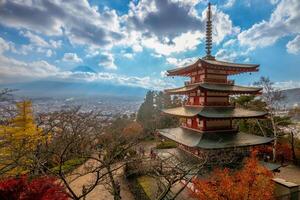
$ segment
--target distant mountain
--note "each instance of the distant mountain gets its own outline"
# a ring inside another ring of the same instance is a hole
[[[74,72],[84,72],[97,73],[95,70],[88,66],[78,66],[76,67],[70,71]]]
[[[87,82],[73,82],[51,81],[35,81],[33,82],[19,83],[0,85],[0,89],[5,88],[17,89],[18,91],[14,92],[17,96],[32,97],[77,97],[100,96],[106,95],[113,96],[132,97],[136,97],[143,98],[148,90],[140,87],[132,87],[128,86],[107,84],[103,83]]]
[[[286,98],[285,97],[284,103],[285,103],[287,107],[291,107],[296,105],[300,106],[300,88],[296,88],[292,89],[282,90],[282,92]]]

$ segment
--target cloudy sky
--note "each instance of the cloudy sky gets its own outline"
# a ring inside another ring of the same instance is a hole
[[[204,56],[205,13],[208,1],[202,0],[75,0],[0,0],[0,83],[23,82],[37,80],[45,80],[101,82],[133,86],[140,86],[146,88],[159,89],[182,84],[181,80],[168,78],[164,76],[166,70],[193,62],[198,58]],[[213,24],[213,54],[220,60],[260,64],[260,73],[232,76],[241,84],[248,85],[262,76],[269,76],[279,87],[300,87],[300,0],[212,0]],[[88,66],[93,70],[77,71],[73,69],[78,66]]]

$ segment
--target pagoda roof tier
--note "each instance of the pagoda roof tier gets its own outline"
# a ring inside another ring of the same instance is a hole
[[[182,94],[194,91],[198,89],[198,88],[210,91],[223,92],[227,92],[233,94],[250,94],[257,93],[263,88],[251,87],[242,86],[234,85],[221,84],[207,83],[197,83],[193,84],[177,88],[164,90],[166,93],[171,94]]]
[[[198,59],[196,62],[190,65],[173,69],[169,70],[167,70],[167,75],[170,76],[189,76],[189,74],[200,69],[206,69],[204,68],[210,69],[221,70],[225,71],[227,75],[240,74],[238,73],[249,72],[253,72],[258,71],[258,69],[259,65],[255,64],[246,64],[234,63],[216,60],[217,59]]]
[[[162,129],[158,130],[161,135],[174,141],[181,144],[191,147],[196,147],[204,149],[217,149],[228,148],[241,147],[259,145],[265,144],[269,143],[274,140],[273,138],[265,137],[249,134],[239,132],[237,133],[230,133],[226,132],[222,133],[200,133],[198,132],[180,127],[178,128]]]
[[[248,110],[240,108],[216,106],[186,106],[182,106],[184,107],[179,107],[167,109],[163,109],[162,111],[167,114],[183,117],[193,117],[198,115],[199,116],[206,118],[220,119],[231,118],[253,118],[262,117],[266,115],[268,113],[264,112]]]

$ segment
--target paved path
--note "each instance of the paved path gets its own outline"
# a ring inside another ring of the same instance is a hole
[[[275,174],[276,179],[277,178],[281,178],[286,180],[287,181],[295,183],[300,185],[300,167],[293,165],[287,165],[289,166],[282,167],[280,168],[280,172]]]
[[[113,197],[107,190],[103,185],[98,185],[92,192],[87,195],[86,200],[113,200]],[[119,169],[117,173],[117,177],[116,177],[119,182],[121,186],[121,194],[122,200],[132,200],[134,199],[133,195],[130,191],[127,183],[126,180],[123,175],[123,169]],[[90,174],[81,177],[71,183],[71,186],[76,193],[77,194],[81,194],[83,185],[88,184],[93,180],[94,176],[94,175]],[[156,146],[156,142],[154,141],[147,141],[140,143],[137,147],[137,149],[142,146],[145,150],[145,153],[148,154],[152,148]],[[81,166],[75,171],[84,172],[84,166]],[[90,162],[92,161],[88,161],[86,162]]]
[[[95,189],[86,196],[86,200],[113,200],[113,197],[107,190],[103,185],[99,185],[95,187]],[[119,182],[121,186],[121,194],[122,200],[133,200],[134,198],[128,187],[128,185],[123,175],[123,169],[119,169],[116,174],[116,178]],[[75,192],[77,194],[81,194],[83,185],[89,184],[93,181],[95,174],[88,174],[77,179],[70,184],[70,185]],[[83,165],[78,168],[75,172],[84,172],[84,167]],[[89,162],[93,162],[91,161],[86,161]],[[73,177],[68,177],[71,178]]]

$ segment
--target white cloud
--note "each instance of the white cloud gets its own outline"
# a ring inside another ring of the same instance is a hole
[[[79,57],[78,56],[76,53],[65,53],[62,60],[66,62],[72,62],[77,63],[82,62],[82,59]]]
[[[130,47],[135,52],[142,52],[144,47],[152,49],[158,54],[169,55],[173,53],[178,53],[195,49],[204,39],[206,15],[206,10],[201,13],[195,8],[202,0],[143,0],[136,2],[130,2],[128,14],[118,15],[116,11],[112,9],[106,8],[100,10],[98,7],[90,5],[88,1],[63,1],[37,0],[33,2],[27,1],[20,3],[16,1],[4,1],[0,8],[1,24],[18,29],[25,29],[24,33],[30,40],[33,44],[50,48],[60,48],[62,43],[61,40],[57,41],[52,40],[46,41],[42,35],[51,36],[66,36],[73,45],[82,45],[89,48],[92,47],[107,51],[114,46]],[[215,6],[212,6],[214,24],[213,41],[218,44],[228,35],[235,34],[240,31],[238,27],[234,27],[228,15],[224,13]],[[21,52],[27,54],[26,50],[35,49],[32,47],[24,46]],[[88,54],[87,57],[91,56],[95,56],[95,54]]]
[[[161,77],[163,78],[167,77],[167,71],[161,71],[160,74]]]
[[[64,35],[68,37],[72,44],[91,45],[101,47],[111,46],[116,41],[121,40],[124,36],[120,31],[119,18],[115,11],[107,8],[100,12],[96,6],[91,6],[87,0],[79,1],[62,1],[40,0],[35,1],[24,1],[20,2],[16,1],[2,1],[1,3],[0,12],[1,24],[18,29],[25,29],[49,36],[57,36]],[[33,38],[34,40],[39,38]],[[38,42],[43,42],[39,40]]]
[[[123,54],[124,57],[129,59],[133,59],[134,55],[135,54],[130,53],[127,53]]]
[[[48,49],[46,52],[46,56],[49,57],[51,57],[53,54],[52,50]]]
[[[96,73],[84,72],[71,72],[67,71],[69,72],[63,72],[56,78],[60,78],[66,80],[80,81],[95,82],[102,82],[121,85],[140,87],[148,89],[162,90],[170,87],[174,87],[174,85],[167,82],[162,79],[155,78],[147,76],[142,77],[132,76],[120,75],[120,74],[105,72]]]
[[[44,39],[37,35],[32,33],[33,32],[27,31],[25,32],[21,31],[21,34],[29,39],[30,43],[37,46],[44,47],[48,47],[50,46],[49,43],[44,40]]]
[[[236,43],[237,40],[235,39],[231,39],[227,41],[223,44],[223,47],[226,47],[231,46]]]
[[[0,37],[0,54],[1,54],[6,51],[10,50],[10,46],[9,42],[5,41],[4,39]]]
[[[100,58],[99,65],[100,66],[104,67],[105,69],[112,70],[116,70],[117,68],[117,67],[114,62],[114,59],[113,54],[106,52],[104,52],[100,54]]]
[[[270,0],[270,3],[273,4],[273,5],[278,3],[280,1],[278,0]]]
[[[182,59],[178,59],[173,57],[170,57],[166,59],[167,63],[168,63],[177,67],[179,67],[194,63],[195,61],[196,63],[197,57],[186,58]]]
[[[296,54],[300,53],[300,35],[297,35],[294,39],[288,42],[286,46],[287,48],[287,50],[289,53]]]
[[[55,48],[60,48],[62,45],[62,40],[56,40],[58,41],[54,40],[50,40],[49,42],[52,47]]]
[[[235,0],[227,0],[227,1],[222,7],[226,8],[230,8],[235,4]]]
[[[43,78],[55,75],[59,71],[57,67],[43,60],[31,62],[25,62],[21,61],[1,55],[0,56],[0,79],[3,81],[18,81],[26,79],[31,79],[29,80]]]
[[[224,49],[219,49],[216,54],[215,56],[219,59],[221,60],[230,61],[235,61],[235,59],[240,55],[237,52]]]
[[[31,81],[39,79],[45,79],[65,81],[73,81],[102,82],[129,86],[140,87],[151,89],[161,90],[170,87],[174,87],[174,85],[161,79],[147,76],[142,77],[134,76],[129,76],[113,73],[103,72],[97,73],[85,72],[81,72],[63,71],[57,67],[43,60],[34,61],[30,62],[26,62],[14,59],[3,55],[2,53],[9,50],[9,45],[4,39],[0,37],[0,82],[3,83],[12,82],[10,81],[16,82]],[[103,53],[100,55],[106,55],[109,59],[114,58],[109,54]]]
[[[212,6],[212,11],[213,31],[213,42],[217,43],[218,44],[223,41],[226,36],[235,35],[239,33],[240,31],[240,27],[234,27],[229,15],[224,13],[215,6]],[[206,8],[202,13],[202,17],[203,21],[206,21]]]
[[[281,38],[288,35],[300,33],[300,0],[283,0],[277,4],[276,8],[268,21],[264,20],[258,23],[253,25],[250,29],[242,31],[238,36],[238,39],[241,45],[249,46],[252,50],[258,47],[265,47],[273,44]]]
[[[200,43],[200,39],[204,37],[205,36],[198,31],[195,32],[187,32],[180,35],[176,37],[171,41],[167,38],[164,39],[164,41],[160,41],[157,37],[152,37],[143,39],[142,44],[144,46],[148,48],[152,49],[157,53],[163,55],[169,55],[173,53],[177,53],[196,49],[197,45]]]
[[[276,88],[284,90],[285,89],[300,88],[300,83],[299,81],[295,81],[289,80],[291,81],[284,81],[278,82],[274,82],[274,87],[276,87]]]
[[[150,55],[153,57],[158,58],[162,58],[162,55],[161,54],[151,53]]]
[[[124,44],[130,46],[139,45],[154,50],[157,54],[166,55],[187,51],[194,50],[203,40],[205,36],[206,8],[202,13],[198,13],[195,6],[201,1],[193,0],[186,1],[180,0],[142,0],[135,4],[131,2],[128,14],[122,18],[127,24],[128,39],[125,40]],[[213,42],[219,44],[227,35],[234,35],[240,32],[239,27],[234,27],[229,16],[221,11],[216,6],[212,6],[213,18]]]

